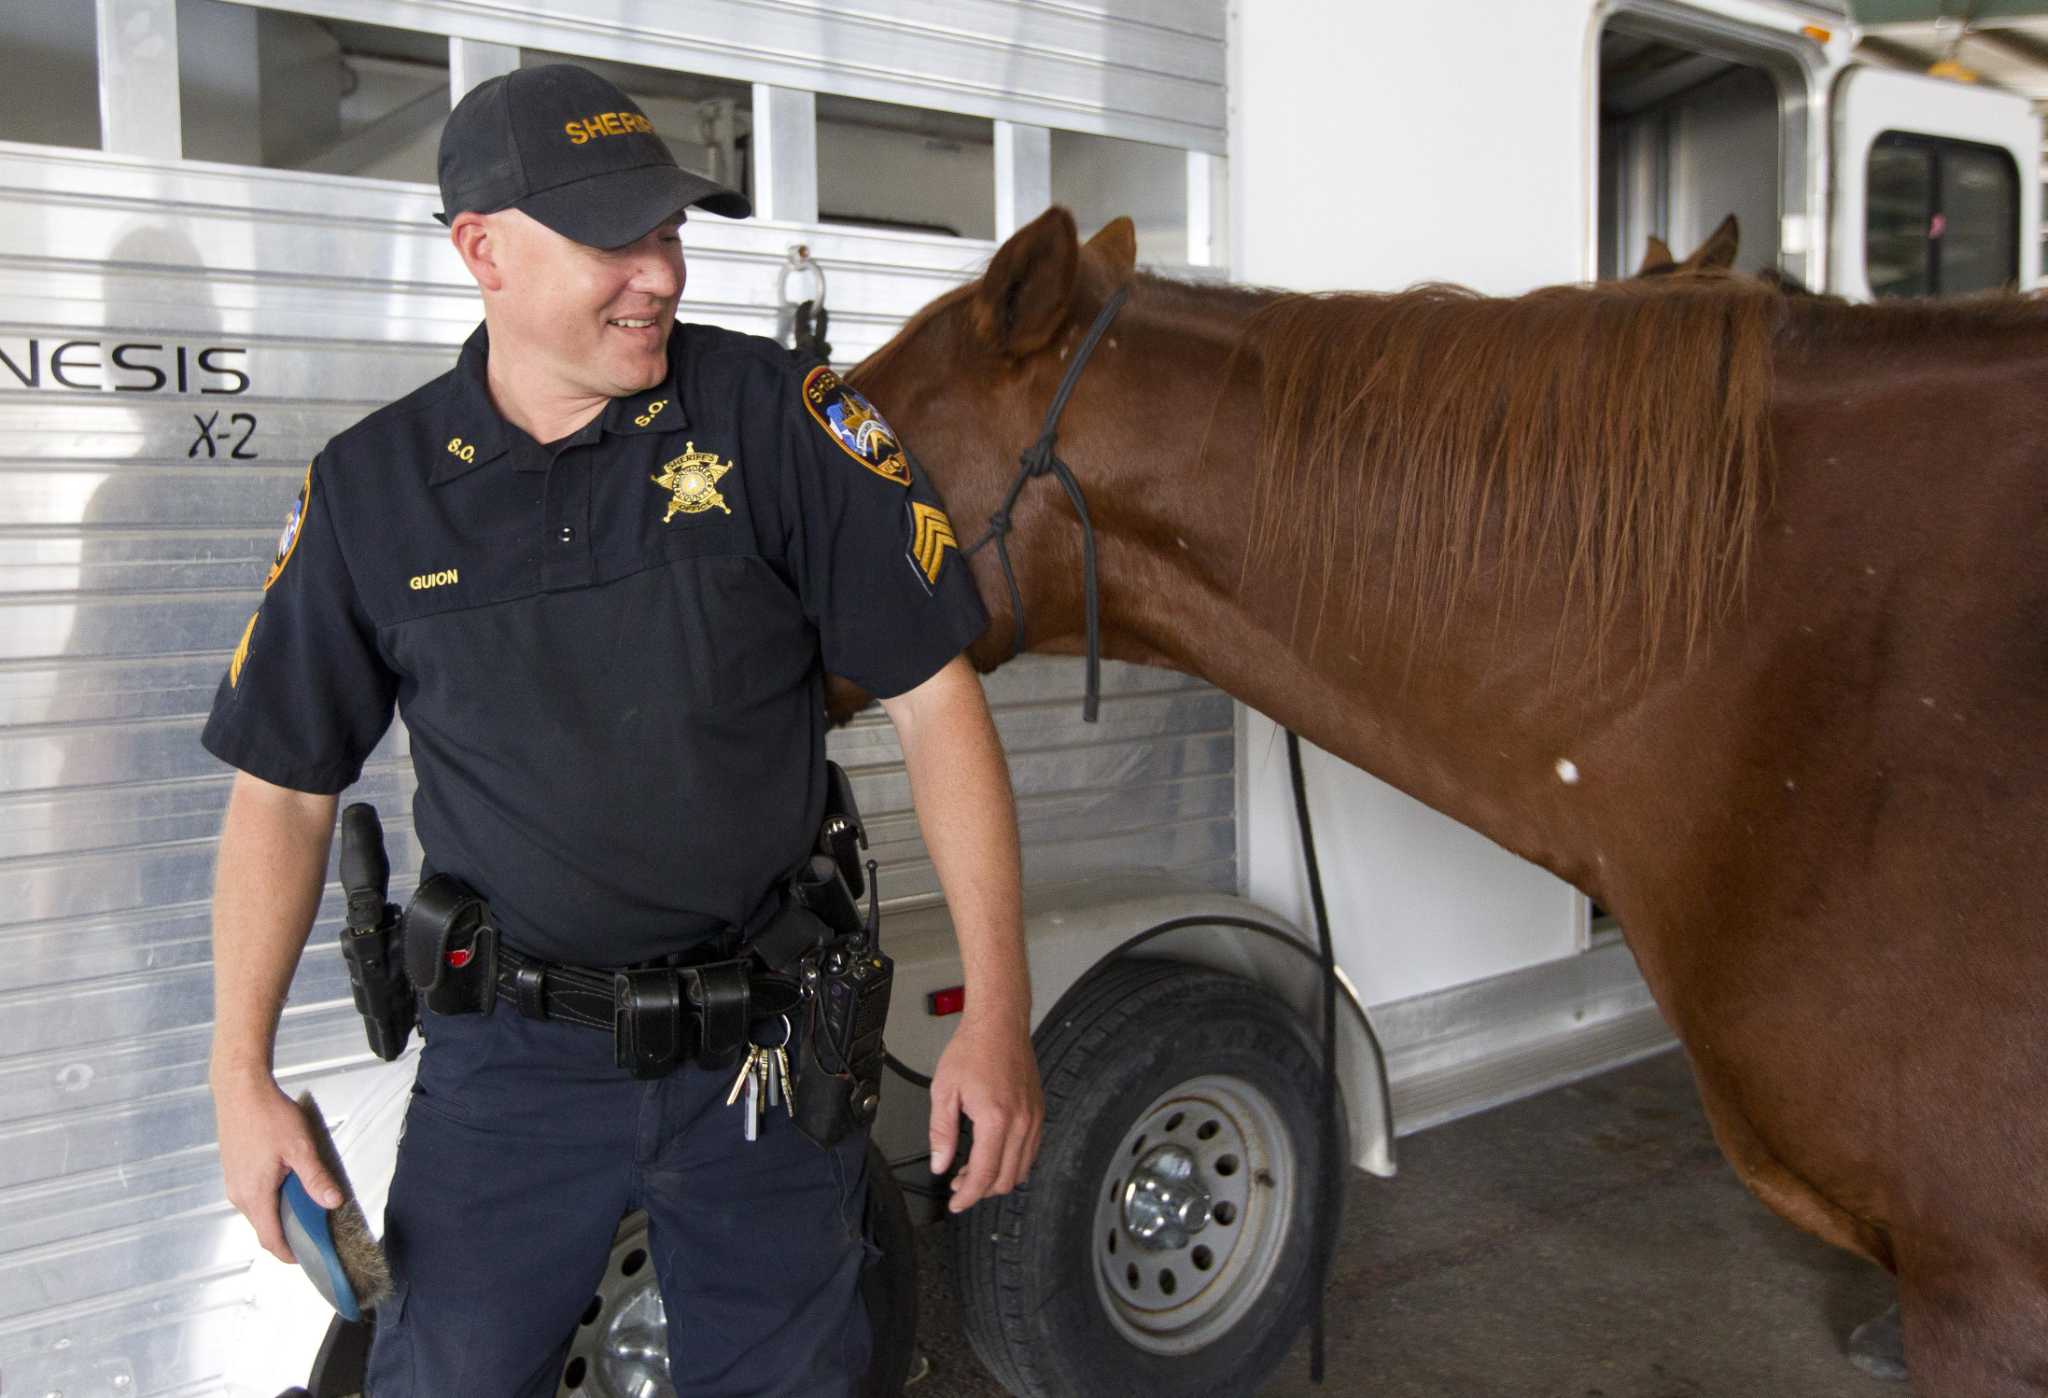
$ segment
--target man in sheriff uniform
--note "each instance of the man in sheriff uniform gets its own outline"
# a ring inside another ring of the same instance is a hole
[[[487,899],[506,946],[528,961],[594,969],[682,963],[754,926],[815,840],[826,798],[821,686],[829,670],[879,696],[900,737],[918,816],[960,933],[969,1007],[934,1077],[932,1166],[947,1169],[961,1112],[976,1130],[951,1206],[1012,1189],[1035,1156],[1043,1110],[1029,1042],[1016,835],[1005,770],[979,685],[961,653],[986,620],[939,501],[873,408],[822,366],[804,368],[773,342],[673,320],[685,279],[678,225],[686,205],[745,217],[744,197],[682,170],[625,94],[581,68],[557,64],[492,79],[465,96],[448,121],[439,164],[450,239],[482,291],[486,315],[452,371],[334,438],[311,465],[203,735],[208,749],[238,769],[221,840],[215,901],[216,1027],[211,1071],[228,1196],[283,1258],[276,1194],[287,1167],[325,1204],[339,1198],[271,1068],[276,1022],[322,890],[337,800],[401,709],[417,774],[414,825],[430,869],[462,879]],[[385,1220],[397,1291],[379,1312],[369,1387],[375,1398],[494,1398],[555,1393],[564,1344],[598,1284],[621,1216],[646,1208],[679,1394],[852,1394],[872,1339],[858,1297],[865,1132],[821,1149],[777,1111],[746,1141],[723,1074],[691,1065],[645,1080],[615,1066],[611,1036],[501,1000],[491,1014],[422,1014],[424,1048]]]

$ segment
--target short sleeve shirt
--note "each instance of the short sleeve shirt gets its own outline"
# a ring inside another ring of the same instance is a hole
[[[965,649],[987,622],[941,501],[876,410],[824,365],[798,363],[775,342],[679,323],[669,338],[669,376],[658,386],[617,400],[565,441],[544,447],[499,417],[485,384],[489,341],[480,327],[452,371],[333,439],[314,461],[282,532],[260,606],[241,636],[202,741],[220,759],[282,787],[333,793],[353,782],[396,711],[405,717],[418,784],[413,817],[427,867],[464,878],[488,898],[509,942],[537,957],[615,966],[665,955],[748,918],[813,843],[824,802],[823,674],[829,669],[883,698],[912,689]]]

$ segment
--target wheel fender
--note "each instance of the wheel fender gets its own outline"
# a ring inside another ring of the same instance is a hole
[[[1118,956],[1164,956],[1223,971],[1266,987],[1295,1009],[1319,1039],[1321,1019],[1320,969],[1313,937],[1261,906],[1229,894],[1188,889],[1161,879],[1125,877],[1085,882],[1026,899],[1024,923],[1036,1025],[1090,973]],[[886,1035],[890,1053],[913,1071],[930,1076],[959,1018],[934,1014],[926,1005],[931,994],[963,983],[958,940],[945,906],[932,905],[890,915],[885,921],[884,946],[896,960],[895,991]],[[1359,1168],[1387,1177],[1395,1171],[1394,1142],[1384,1056],[1354,989],[1339,967],[1338,1074],[1350,1130],[1349,1157]],[[928,1147],[928,1097],[912,1083],[891,1078],[874,1132],[907,1188],[916,1191],[928,1185],[922,1164]]]
[[[1102,964],[1122,956],[1168,959],[1211,968],[1261,985],[1291,1006],[1319,1040],[1322,1016],[1321,973],[1315,939],[1258,904],[1225,894],[1194,893],[1157,895],[1111,901],[1053,914],[1027,929],[1036,1002],[1056,1014],[1061,1000]],[[1384,1178],[1396,1173],[1394,1136],[1384,1056],[1355,988],[1338,967],[1337,1066],[1349,1127],[1349,1157],[1357,1167]]]

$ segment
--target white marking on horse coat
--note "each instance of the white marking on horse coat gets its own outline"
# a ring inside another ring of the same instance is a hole
[[[1568,758],[1559,758],[1554,766],[1558,777],[1565,785],[1575,785],[1579,780],[1579,770],[1575,763]]]

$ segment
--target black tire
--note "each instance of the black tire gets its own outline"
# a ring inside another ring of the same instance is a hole
[[[368,1312],[361,1321],[351,1322],[335,1316],[318,1351],[305,1390],[310,1398],[354,1398],[364,1392],[367,1362],[374,1325],[374,1312]]]
[[[918,1278],[915,1230],[903,1194],[879,1149],[870,1142],[867,1160],[868,1186],[864,1227],[869,1241],[880,1249],[880,1256],[872,1260],[862,1279],[862,1291],[874,1335],[870,1367],[861,1387],[862,1398],[901,1398],[916,1359]]]
[[[1166,960],[1112,962],[1071,991],[1035,1035],[1048,1108],[1043,1144],[1027,1187],[978,1205],[953,1223],[949,1238],[966,1331],[978,1355],[1000,1382],[1023,1398],[1159,1398],[1249,1394],[1277,1366],[1312,1312],[1314,1264],[1335,1243],[1338,1219],[1315,1217],[1320,1087],[1320,1050],[1290,1008],[1264,989],[1235,977]],[[1197,1131],[1214,1144],[1217,1116],[1248,1120],[1271,1149],[1247,1157],[1287,1162],[1285,1181],[1260,1168],[1233,1182],[1211,1177],[1240,1171],[1229,1155],[1197,1170],[1196,1181],[1243,1192],[1246,1202],[1225,1226],[1222,1205],[1207,1228],[1152,1250],[1124,1225],[1126,1174],[1171,1146],[1199,1155],[1211,1147],[1188,1144]],[[1164,1295],[1147,1302],[1154,1275]]]

